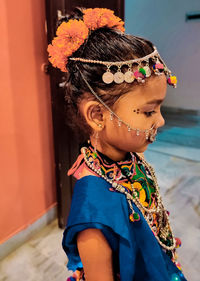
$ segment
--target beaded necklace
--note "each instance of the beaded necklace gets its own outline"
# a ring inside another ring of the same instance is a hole
[[[81,150],[86,164],[91,170],[111,184],[110,191],[114,191],[122,193],[125,195],[129,205],[131,213],[129,217],[130,221],[133,222],[140,220],[140,215],[133,210],[132,202],[136,205],[143,215],[158,242],[168,255],[173,258],[175,254],[175,249],[177,246],[177,242],[174,236],[170,225],[168,213],[163,204],[154,170],[145,160],[144,158],[135,153],[129,153],[127,161],[109,163],[105,160],[106,156],[96,151],[91,147],[83,147]]]

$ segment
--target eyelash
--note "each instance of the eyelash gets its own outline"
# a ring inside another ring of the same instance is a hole
[[[152,111],[148,112],[144,112],[144,113],[147,117],[151,117],[154,113],[157,113],[155,111]]]

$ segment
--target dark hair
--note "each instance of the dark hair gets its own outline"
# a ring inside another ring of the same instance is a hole
[[[86,84],[83,80],[78,69],[80,69],[86,79],[94,90],[102,99],[105,103],[112,107],[115,101],[123,94],[129,91],[132,87],[134,82],[130,84],[126,83],[118,84],[113,83],[109,84],[105,84],[102,80],[102,74],[106,71],[106,67],[98,64],[90,64],[69,60],[68,59],[67,68],[69,72],[66,83],[66,92],[65,99],[67,102],[67,111],[70,116],[70,123],[76,126],[85,137],[87,137],[91,134],[91,130],[84,118],[79,110],[79,104],[85,93],[90,92]],[[153,52],[153,44],[147,40],[136,36],[125,34],[113,28],[104,27],[95,30],[91,32],[88,38],[71,57],[80,57],[93,60],[110,61],[123,61],[145,56]],[[73,13],[61,21],[67,21],[70,19],[83,19],[83,8],[76,8]],[[92,95],[88,98],[94,99],[96,98]],[[121,71],[124,71],[123,67]]]

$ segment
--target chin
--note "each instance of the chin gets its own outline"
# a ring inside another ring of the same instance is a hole
[[[134,152],[138,153],[142,153],[146,151],[148,147],[148,143],[147,145],[141,148],[135,149],[135,151]]]

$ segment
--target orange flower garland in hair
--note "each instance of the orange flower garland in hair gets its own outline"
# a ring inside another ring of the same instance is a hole
[[[67,72],[66,66],[67,62],[67,58],[83,44],[85,39],[88,37],[89,30],[88,29],[82,20],[70,20],[67,22],[63,22],[58,28],[56,34],[58,36],[53,39],[52,44],[53,45],[49,44],[48,49],[47,49],[49,53],[49,60],[52,64],[55,67],[60,68],[62,72]]]
[[[95,8],[93,9],[91,8],[84,11],[83,10],[84,16],[83,15],[84,22],[89,29],[94,30],[98,28],[104,27],[108,27],[110,28],[114,27],[119,30],[123,32],[125,31],[124,24],[124,22],[118,17],[114,15],[114,11],[104,8]]]
[[[124,23],[119,17],[115,16],[113,11],[105,8],[95,8],[93,9],[87,9],[83,11],[84,15],[83,20],[74,20],[72,19],[67,22],[63,22],[58,28],[56,32],[56,37],[52,40],[52,44],[49,44],[47,50],[49,54],[49,60],[53,66],[59,68],[62,72],[67,72],[66,63],[67,65],[68,57],[70,56],[83,44],[89,33],[89,30],[94,30],[103,27],[115,28],[123,32],[125,31],[124,26],[123,28]]]

